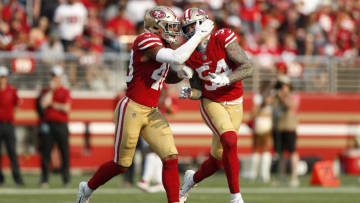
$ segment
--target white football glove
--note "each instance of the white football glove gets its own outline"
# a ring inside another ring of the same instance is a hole
[[[192,91],[190,87],[181,87],[179,94],[179,98],[181,99],[185,99],[190,98]]]
[[[191,67],[186,66],[182,66],[182,68],[181,69],[177,71],[177,76],[182,79],[188,79],[192,78],[192,77],[194,73],[193,69],[189,68]]]
[[[209,73],[210,78],[210,82],[214,83],[216,86],[217,87],[222,87],[230,84],[230,82],[229,78],[226,74],[222,73],[222,74]]]
[[[207,20],[203,21],[200,26],[199,21],[196,22],[195,33],[195,34],[201,36],[199,37],[203,38],[209,35],[212,31],[214,27],[214,22],[212,20],[208,19]]]

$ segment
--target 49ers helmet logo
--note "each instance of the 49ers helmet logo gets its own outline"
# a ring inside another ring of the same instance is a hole
[[[151,12],[151,16],[157,19],[163,18],[167,15],[166,14],[164,11],[160,10],[155,10]]]

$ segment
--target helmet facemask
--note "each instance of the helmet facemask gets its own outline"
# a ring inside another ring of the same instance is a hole
[[[195,29],[191,31],[187,31],[187,27],[190,26],[191,26],[195,25],[195,27],[197,22],[200,26],[202,23],[203,22],[207,19],[203,18],[205,19],[196,20],[191,22],[186,23],[186,25],[182,25],[182,31],[187,41],[188,40],[195,34]]]
[[[177,21],[170,22],[168,21],[162,21],[157,24],[161,27],[162,30],[161,37],[169,43],[173,43],[177,41],[177,36],[181,35],[181,23]]]

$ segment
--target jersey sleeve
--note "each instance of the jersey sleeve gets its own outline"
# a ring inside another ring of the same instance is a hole
[[[161,39],[158,35],[151,33],[144,33],[140,35],[135,39],[134,46],[135,50],[139,50],[143,51],[147,49],[152,48],[159,46],[164,47],[164,45]]]
[[[228,28],[224,28],[217,31],[217,37],[219,41],[222,45],[223,47],[227,48],[228,45],[237,40],[237,36],[232,30]]]

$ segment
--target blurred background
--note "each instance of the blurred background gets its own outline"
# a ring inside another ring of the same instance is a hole
[[[257,64],[253,76],[243,82],[245,92],[244,99],[244,122],[239,131],[238,152],[244,167],[253,150],[251,125],[247,125],[253,105],[253,96],[259,92],[264,81],[272,85],[280,75],[285,75],[290,78],[297,106],[298,124],[296,130],[298,136],[296,149],[303,160],[301,174],[310,173],[314,162],[321,160],[336,160],[337,172],[360,175],[360,154],[358,150],[360,137],[360,27],[360,0],[180,0],[52,0],[1,0],[0,5],[0,64],[10,70],[9,82],[18,89],[21,102],[15,116],[17,147],[19,162],[22,171],[40,171],[39,138],[38,117],[36,111],[36,100],[41,90],[50,80],[50,69],[56,65],[62,67],[64,73],[63,82],[71,91],[72,101],[69,124],[70,134],[70,166],[72,172],[93,171],[106,159],[111,159],[113,152],[113,111],[117,101],[123,94],[126,87],[125,80],[130,50],[136,35],[143,32],[143,16],[146,9],[159,5],[170,6],[180,18],[185,9],[192,7],[200,7],[208,12],[211,19],[215,20],[217,28],[229,27],[239,36],[238,41],[247,54]],[[178,89],[186,83],[167,86],[164,111],[173,131],[180,156],[181,169],[200,162],[209,151],[211,132],[201,119],[198,101],[182,100],[177,99]],[[69,18],[66,10],[58,8],[67,3],[76,5]],[[61,164],[55,149],[51,166],[54,170]],[[9,161],[3,147],[2,167],[9,170]]]

